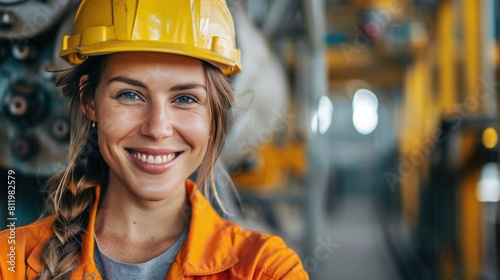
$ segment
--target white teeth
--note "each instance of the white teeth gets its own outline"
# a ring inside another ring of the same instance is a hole
[[[156,156],[154,162],[156,164],[161,164],[162,161],[161,156]]]
[[[156,156],[138,153],[134,151],[132,151],[132,155],[136,158],[141,161],[149,164],[153,164],[157,165],[166,163],[174,159],[175,155],[174,153],[166,155]]]
[[[147,163],[151,163],[150,164],[154,163],[154,159],[153,156],[149,155],[147,158]]]

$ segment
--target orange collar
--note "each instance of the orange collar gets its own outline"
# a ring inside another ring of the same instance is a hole
[[[180,266],[183,275],[204,275],[217,273],[225,270],[237,263],[238,259],[230,235],[226,231],[227,221],[221,218],[197,188],[196,184],[189,180],[186,180],[186,189],[190,198],[191,206],[191,218],[189,232],[184,243],[174,261],[176,265],[172,264],[171,271],[174,266],[173,274],[177,270],[177,266]]]
[[[197,188],[196,184],[188,179],[185,184],[187,193],[190,198],[191,206],[191,218],[189,231],[185,241],[171,266],[168,279],[181,279],[185,276],[190,275],[203,275],[214,274],[228,269],[238,262],[238,259],[229,234],[225,231],[227,223],[227,221],[221,218]],[[101,190],[99,186],[96,189],[96,201],[93,206],[90,215],[87,231],[82,237],[82,250],[79,260],[79,267],[72,273],[72,278],[79,279],[89,273],[99,276],[94,260],[94,227]],[[41,238],[45,241],[39,243],[33,250],[27,260],[29,266],[39,273],[43,266],[40,259],[41,253],[46,241],[54,232],[51,231],[44,234],[46,238]],[[53,216],[48,220],[53,221]]]

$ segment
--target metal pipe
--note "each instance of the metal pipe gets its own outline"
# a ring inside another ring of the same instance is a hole
[[[280,25],[282,25],[283,21],[292,2],[296,0],[280,0],[278,1],[273,1],[262,27],[262,31],[268,36],[273,36],[276,31]]]
[[[322,213],[324,198],[323,194],[326,187],[328,168],[328,153],[324,151],[325,145],[325,136],[320,134],[313,134],[311,128],[311,113],[316,111],[321,97],[328,95],[328,80],[326,50],[326,45],[323,40],[326,28],[325,15],[324,17],[325,5],[324,0],[303,0],[302,2],[305,13],[306,28],[308,41],[306,45],[307,52],[305,57],[310,68],[301,70],[304,80],[305,78],[306,91],[303,104],[305,111],[305,128],[307,126],[309,171],[305,183],[305,216],[306,214],[305,225],[306,230],[305,237],[305,246],[306,256],[314,256],[314,250],[318,246],[317,241],[321,236]],[[319,271],[309,271],[311,279],[318,279]]]

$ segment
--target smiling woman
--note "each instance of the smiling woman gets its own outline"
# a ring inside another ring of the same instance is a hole
[[[214,179],[214,167],[227,133],[230,110],[234,102],[234,95],[226,77],[240,71],[239,52],[235,45],[233,20],[223,0],[187,1],[124,1],[83,0],[76,16],[72,35],[64,37],[61,56],[76,66],[60,75],[57,82],[71,102],[71,137],[68,166],[63,174],[49,180],[47,208],[51,215],[30,225],[16,229],[16,271],[9,270],[3,252],[7,252],[9,232],[0,232],[0,279],[309,279],[298,257],[279,237],[244,230],[237,225],[220,217],[204,197],[211,194],[218,200]],[[196,171],[198,175],[196,184],[187,178]]]
[[[200,60],[183,56],[160,53],[135,52],[111,54],[102,75],[101,80],[96,89],[94,100],[87,105],[85,110],[89,120],[96,122],[99,139],[99,146],[102,157],[109,167],[109,187],[107,191],[115,195],[105,196],[121,201],[138,198],[155,201],[162,201],[171,196],[174,191],[176,197],[183,197],[185,179],[200,166],[208,147],[211,131],[211,115],[204,71]],[[232,103],[232,95],[226,95],[226,103]]]

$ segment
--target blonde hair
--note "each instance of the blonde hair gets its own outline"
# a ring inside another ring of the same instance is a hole
[[[71,130],[69,149],[69,162],[64,172],[51,178],[47,184],[48,197],[46,203],[47,211],[55,216],[53,227],[54,235],[46,243],[41,256],[44,267],[39,276],[38,280],[53,279],[70,279],[71,272],[78,267],[78,257],[81,252],[82,237],[88,224],[90,209],[95,202],[94,188],[99,185],[105,190],[108,177],[108,167],[99,153],[96,130],[91,128],[89,121],[80,108],[81,102],[87,104],[94,98],[97,87],[108,60],[108,56],[95,56],[89,58],[82,64],[64,72],[58,76],[57,85],[62,86],[63,94],[70,98],[70,108]],[[199,168],[196,182],[207,198],[213,195],[223,210],[225,209],[216,191],[214,171],[217,159],[224,144],[230,121],[230,112],[234,102],[234,93],[226,77],[214,66],[206,62],[202,62],[203,69],[207,85],[209,109],[211,113],[211,140],[208,145],[205,157]],[[80,79],[84,75],[89,75],[88,79],[80,91]]]

